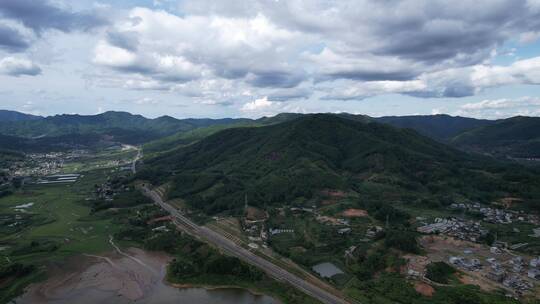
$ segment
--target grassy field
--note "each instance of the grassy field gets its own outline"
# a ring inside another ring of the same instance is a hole
[[[0,213],[5,214],[21,213],[21,211],[15,211],[14,207],[26,204],[33,203],[32,207],[26,208],[24,212],[32,215],[31,222],[35,217],[41,220],[37,223],[44,223],[36,226],[31,225],[14,234],[2,235],[0,242],[14,251],[33,242],[52,242],[59,247],[52,256],[49,252],[40,252],[23,255],[8,256],[11,250],[4,250],[1,254],[14,261],[31,261],[61,257],[72,253],[92,253],[105,251],[111,248],[108,242],[108,235],[115,232],[115,227],[110,224],[110,220],[87,220],[91,209],[84,205],[85,199],[90,196],[94,184],[105,179],[107,174],[103,171],[96,171],[85,174],[76,184],[66,185],[29,186],[13,195],[0,199]]]

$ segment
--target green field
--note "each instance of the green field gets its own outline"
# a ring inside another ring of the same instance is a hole
[[[0,199],[0,213],[5,214],[21,213],[14,210],[13,207],[24,204],[33,203],[30,208],[24,209],[33,217],[29,220],[37,222],[38,226],[31,225],[14,234],[5,235],[0,229],[0,242],[5,246],[9,246],[12,251],[22,246],[26,246],[33,241],[52,242],[59,247],[52,256],[49,252],[38,252],[25,255],[9,256],[12,261],[31,261],[56,258],[75,253],[85,253],[102,252],[111,248],[108,242],[108,235],[115,232],[115,227],[110,224],[110,220],[88,219],[90,208],[84,205],[85,200],[90,194],[94,184],[106,178],[105,171],[95,171],[85,175],[77,183],[70,185],[55,185],[31,186],[13,195]],[[1,254],[8,257],[10,250],[4,250]]]

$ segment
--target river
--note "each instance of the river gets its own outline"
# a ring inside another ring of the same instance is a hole
[[[101,256],[79,256],[70,258],[65,261],[49,265],[49,277],[46,281],[30,285],[22,296],[14,301],[20,304],[47,303],[56,304],[70,304],[74,303],[83,304],[97,303],[102,304],[122,304],[135,303],[148,304],[152,303],[169,304],[183,303],[190,304],[279,304],[280,302],[270,297],[262,295],[255,295],[245,289],[221,289],[209,290],[202,288],[176,288],[164,283],[166,264],[170,259],[167,255],[156,253],[151,253],[135,248],[131,248],[126,251],[126,256],[115,252]]]

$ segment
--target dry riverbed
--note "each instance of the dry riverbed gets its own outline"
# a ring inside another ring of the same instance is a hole
[[[87,303],[114,304],[131,303],[172,303],[209,304],[219,303],[228,304],[274,304],[279,302],[267,296],[254,295],[245,290],[237,289],[228,289],[208,290],[200,288],[188,288],[180,289],[167,285],[164,281],[167,262],[171,259],[167,255],[159,253],[150,253],[134,247],[120,252],[116,251],[102,256],[90,255],[72,257],[60,264],[49,265],[50,276],[46,281],[31,285],[27,290],[24,295],[17,299],[15,303],[52,303],[56,304]]]

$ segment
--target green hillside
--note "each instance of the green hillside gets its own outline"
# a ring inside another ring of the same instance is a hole
[[[242,127],[255,127],[266,126],[286,122],[303,116],[303,114],[289,113],[282,113],[271,117],[263,117],[255,120],[249,119],[224,119],[207,123],[208,126],[204,126],[188,131],[182,131],[166,137],[164,137],[147,143],[143,146],[145,153],[160,153],[168,151],[172,149],[191,144],[213,134],[226,129]]]
[[[497,156],[508,156],[522,158],[540,158],[540,117],[514,117],[507,119],[498,121],[494,124],[468,131],[461,134],[452,139],[452,144],[462,148],[490,154]]]
[[[194,207],[212,213],[242,208],[246,194],[251,204],[260,206],[278,203],[301,203],[315,201],[323,189],[332,189],[355,192],[364,200],[377,202],[384,201],[405,203],[421,199],[431,200],[431,204],[446,204],[448,197],[458,196],[475,200],[486,201],[510,195],[533,199],[538,196],[540,187],[536,173],[518,168],[511,169],[458,151],[420,135],[412,130],[395,128],[384,124],[361,122],[328,114],[304,115],[297,119],[279,124],[264,127],[227,129],[212,135],[194,144],[147,159],[139,177],[160,184],[170,181],[172,185],[169,196],[183,198]]]
[[[256,126],[256,123],[252,122],[241,122],[241,123],[207,126],[209,127],[202,127],[192,130],[183,132],[179,132],[169,136],[165,137],[146,143],[143,147],[145,153],[161,153],[183,146],[191,144],[215,133],[226,129],[250,126]]]

